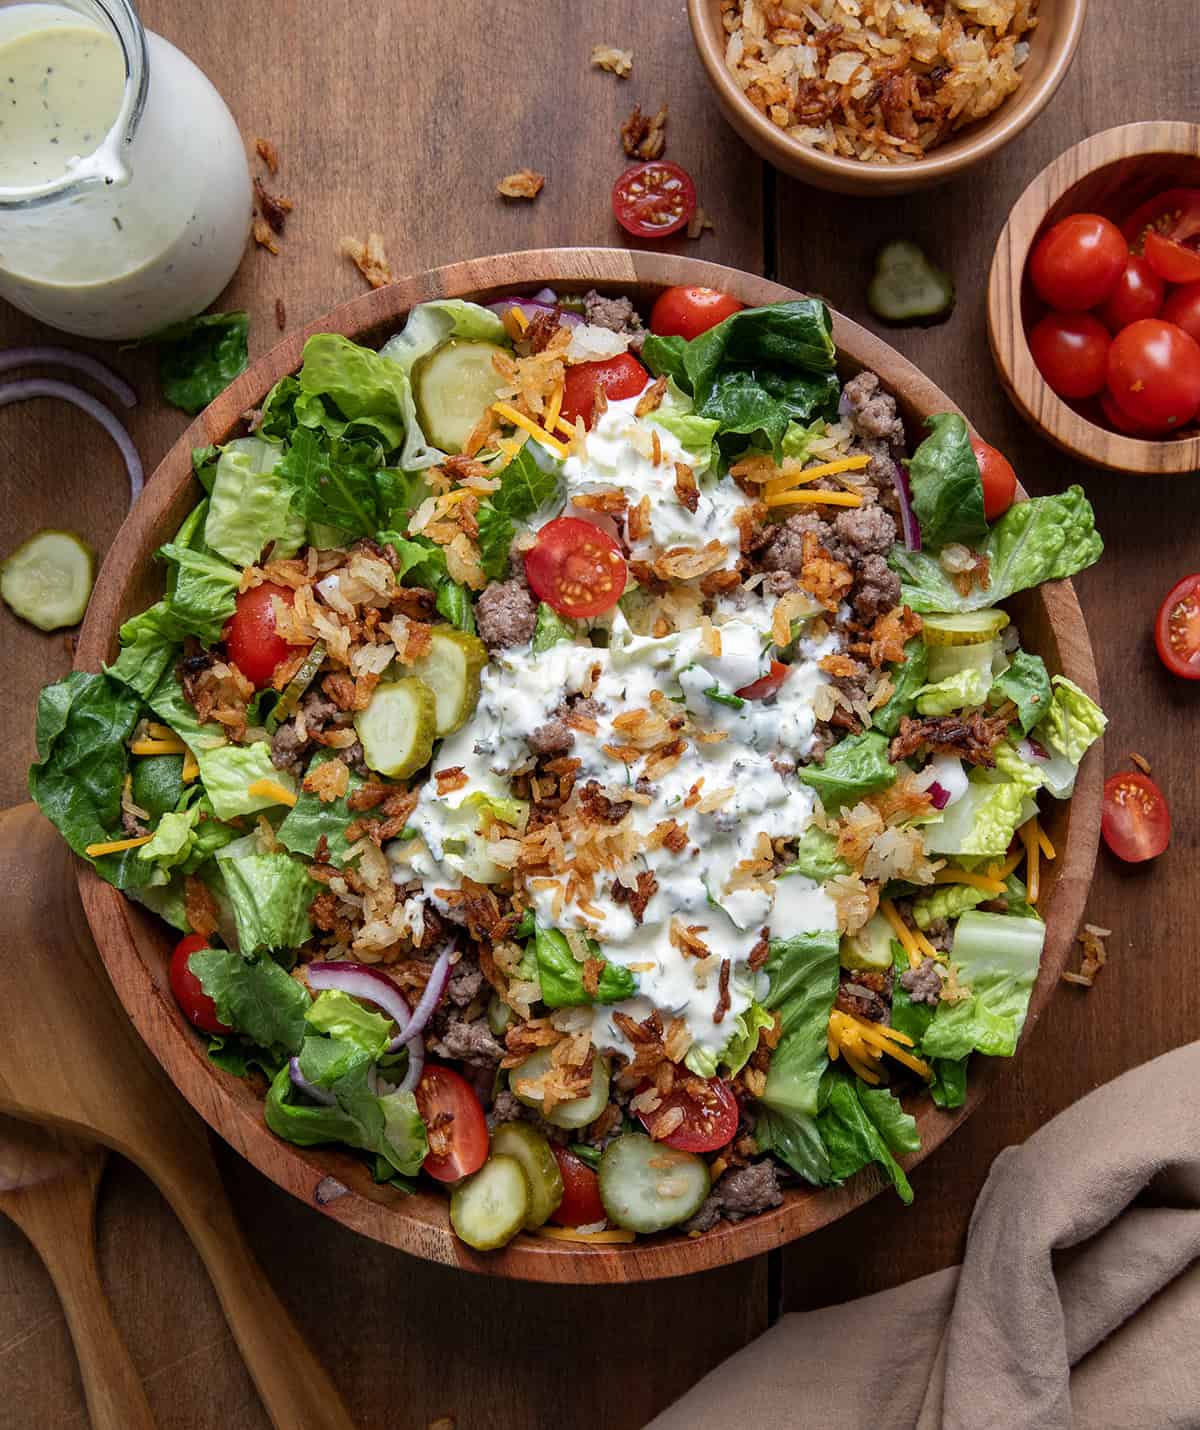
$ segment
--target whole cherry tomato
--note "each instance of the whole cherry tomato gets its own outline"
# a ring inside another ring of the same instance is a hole
[[[227,1034],[234,1031],[219,1019],[213,999],[204,992],[201,982],[188,965],[188,960],[193,953],[210,946],[206,937],[199,934],[188,934],[178,942],[173,952],[169,968],[169,984],[183,1013],[193,1025],[210,1034]]]
[[[660,336],[676,335],[690,340],[718,324],[745,306],[740,301],[718,290],[698,285],[681,285],[666,289],[657,299],[651,312],[650,327],[653,333]]]
[[[1084,311],[1105,301],[1123,271],[1129,252],[1129,245],[1116,225],[1099,214],[1072,214],[1057,223],[1038,240],[1029,259],[1029,275],[1036,292],[1049,307],[1064,311]]]
[[[1029,347],[1038,369],[1053,391],[1062,398],[1073,399],[1093,396],[1102,390],[1106,381],[1108,352],[1111,340],[1108,331],[1098,319],[1088,313],[1054,312],[1043,317],[1028,334]]]
[[[1107,362],[1107,387],[1117,404],[1132,419],[1158,432],[1177,429],[1190,422],[1200,408],[1200,345],[1180,327],[1160,319],[1144,319],[1125,328],[1113,339]]]

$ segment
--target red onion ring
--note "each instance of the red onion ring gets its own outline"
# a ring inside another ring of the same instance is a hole
[[[558,302],[558,295],[551,287],[544,287],[533,295],[533,301],[557,306]]]
[[[142,465],[131,436],[115,415],[100,401],[77,386],[53,379],[27,378],[0,384],[0,407],[35,398],[57,398],[75,405],[94,419],[106,430],[120,451],[125,463],[130,485],[130,506],[135,502],[143,487],[144,477]]]
[[[935,780],[925,788],[935,809],[943,810],[951,799],[950,791]]]
[[[554,313],[563,325],[573,327],[584,323],[582,316],[570,310],[562,309],[552,303],[543,301],[537,298],[532,299],[509,297],[487,304],[487,308],[503,318],[510,309],[519,308],[528,320],[540,312]]]
[[[124,407],[131,408],[137,405],[137,397],[133,388],[122,378],[95,357],[57,346],[37,345],[0,350],[0,372],[23,366],[38,365],[54,365],[72,368],[88,376],[109,390]]]
[[[375,1004],[386,1012],[397,1025],[401,1033],[409,1026],[411,1016],[409,1005],[396,986],[388,976],[372,966],[355,962],[321,961],[309,964],[306,969],[306,977],[310,988],[320,991],[334,989]],[[394,1041],[396,1047],[403,1041],[401,1037]]]
[[[329,1090],[318,1087],[304,1077],[300,1069],[298,1057],[294,1056],[289,1059],[289,1076],[293,1086],[303,1093],[313,1101],[323,1106],[333,1106],[336,1102],[336,1098]]]
[[[907,473],[901,463],[892,460],[892,480],[899,504],[902,532],[905,548],[909,551],[918,553],[921,549],[921,536],[920,527],[913,506]]]
[[[389,1051],[396,1052],[402,1044],[417,1040],[441,998],[449,979],[451,955],[456,945],[451,941],[446,944],[436,958],[421,997],[413,1011],[407,1025],[389,1046]]]
[[[408,1064],[405,1076],[396,1089],[397,1093],[413,1092],[420,1081],[424,1068],[425,1060],[425,1044],[419,1034],[408,1045]]]

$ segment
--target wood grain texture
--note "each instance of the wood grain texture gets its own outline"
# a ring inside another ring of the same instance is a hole
[[[95,1205],[107,1155],[102,1147],[56,1135],[32,1125],[0,1117],[0,1211],[21,1229],[41,1258],[55,1286],[71,1334],[93,1430],[155,1430],[155,1423],[139,1376],[117,1328],[96,1264]]]
[[[1120,224],[1141,202],[1171,188],[1200,185],[1200,125],[1160,121],[1119,126],[1095,135],[1072,147],[1038,174],[1017,201],[1000,235],[988,280],[988,338],[1002,385],[1022,416],[1066,454],[1096,466],[1131,475],[1193,474],[1200,470],[1200,437],[1193,422],[1189,435],[1151,440],[1127,437],[1089,419],[1101,416],[1095,403],[1070,404],[1055,395],[1036,367],[1025,334],[1048,311],[1031,287],[1026,271],[1028,257],[1038,237],[1070,213],[1100,213]]]
[[[834,200],[786,180],[777,185],[775,237],[780,280],[818,287],[847,314],[877,328],[864,305],[876,247],[891,237],[912,237],[956,279],[959,307],[943,327],[886,332],[889,340],[946,388],[987,438],[1007,453],[1025,485],[1036,495],[1083,482],[1108,545],[1103,560],[1074,581],[1092,635],[1107,714],[1106,773],[1127,766],[1128,751],[1144,754],[1171,804],[1175,832],[1170,850],[1151,866],[1123,866],[1102,848],[1087,908],[1088,920],[1113,930],[1109,963],[1090,992],[1064,985],[1055,992],[1005,1086],[953,1140],[928,1159],[912,1178],[917,1200],[910,1213],[885,1196],[783,1254],[785,1305],[799,1311],[871,1293],[952,1263],[960,1258],[971,1208],[995,1156],[1091,1089],[1157,1054],[1200,1036],[1200,988],[1194,975],[1194,951],[1200,942],[1196,868],[1200,807],[1196,762],[1200,726],[1200,691],[1167,675],[1153,652],[1152,627],[1158,604],[1179,575],[1200,568],[1200,487],[1169,477],[1128,478],[1084,466],[1052,448],[1019,418],[998,382],[988,351],[984,295],[995,242],[1015,200],[1037,173],[1069,146],[1110,125],[1161,117],[1200,122],[1200,99],[1195,86],[1200,47],[1192,7],[1173,0],[1148,0],[1132,26],[1120,0],[1093,0],[1077,61],[1050,109],[1007,151],[975,173],[932,195],[887,202]]]
[[[171,996],[165,973],[172,939],[168,929],[84,868],[79,878],[85,909],[114,985],[135,1025],[181,1091],[210,1124],[272,1179],[337,1220],[379,1240],[439,1262],[487,1274],[559,1282],[622,1282],[686,1274],[763,1253],[826,1224],[879,1191],[882,1182],[872,1173],[835,1190],[790,1188],[780,1208],[736,1225],[724,1223],[704,1237],[663,1236],[620,1248],[570,1246],[523,1234],[502,1250],[481,1255],[461,1244],[449,1228],[446,1198],[425,1192],[407,1198],[374,1183],[361,1159],[332,1148],[301,1149],[275,1138],[263,1124],[259,1087],[216,1071]],[[422,298],[453,296],[487,301],[517,287],[625,293],[647,311],[663,286],[683,282],[718,287],[751,305],[790,296],[788,291],[757,278],[675,256],[578,249],[529,252],[462,263],[416,275],[346,303],[315,325],[375,343],[398,328],[411,305]],[[192,472],[191,447],[204,442],[224,443],[243,429],[242,413],[258,406],[275,382],[298,365],[304,334],[299,332],[253,366],[209,407],[169,453],[114,543],[96,586],[79,642],[78,661],[87,670],[114,658],[120,624],[159,595],[152,557],[201,494]],[[1051,867],[1042,906],[1047,920],[1046,948],[1028,1019],[1031,1027],[1063,968],[1084,902],[1098,841],[1101,750],[1097,747],[1083,765],[1073,801],[1056,811],[1049,829],[1060,855]],[[1095,671],[1087,636],[1069,582],[1026,593],[1012,605],[1028,648],[1041,654],[1052,670],[1095,692]],[[869,366],[896,396],[913,442],[926,416],[951,407],[950,399],[894,351],[851,321],[835,317],[835,336],[844,379]],[[954,1113],[938,1110],[925,1095],[911,1100],[923,1144],[912,1165],[930,1152],[966,1118],[1008,1067],[998,1060],[979,1069],[966,1104]],[[316,1192],[332,1176],[349,1189],[332,1202]]]
[[[1015,140],[1052,100],[1072,63],[1085,24],[1088,0],[1039,0],[1036,40],[1021,71],[1022,83],[1018,90],[991,114],[963,128],[919,161],[905,164],[870,164],[826,153],[790,137],[746,98],[725,63],[726,34],[721,17],[721,0],[688,0],[689,18],[697,51],[726,120],[756,153],[783,172],[814,186],[839,193],[875,198],[905,194],[946,183],[993,156]]]

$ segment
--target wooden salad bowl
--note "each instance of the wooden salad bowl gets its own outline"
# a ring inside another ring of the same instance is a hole
[[[411,1196],[374,1184],[362,1160],[337,1148],[301,1148],[275,1138],[264,1123],[260,1088],[219,1071],[207,1058],[204,1041],[183,1018],[168,986],[167,967],[174,936],[168,928],[81,864],[77,873],[83,905],[109,975],[130,1018],[181,1092],[220,1135],[273,1181],[338,1221],[372,1238],[438,1262],[489,1274],[551,1282],[592,1283],[633,1282],[693,1272],[760,1254],[828,1224],[875,1195],[883,1184],[870,1168],[837,1189],[790,1188],[782,1207],[734,1226],[726,1222],[697,1239],[670,1233],[625,1246],[594,1247],[521,1235],[505,1249],[480,1255],[461,1243],[450,1230],[447,1198],[427,1191]],[[756,276],[680,256],[581,247],[523,252],[458,263],[408,277],[351,301],[286,339],[244,373],[190,426],[161,463],[114,541],[95,587],[78,645],[77,666],[95,671],[116,655],[119,624],[159,597],[161,576],[152,553],[170,538],[199,497],[190,462],[193,447],[228,440],[277,380],[298,368],[307,335],[334,330],[366,344],[378,344],[400,327],[412,304],[442,296],[489,300],[513,290],[535,291],[546,283],[566,292],[599,291],[631,295],[647,308],[662,286],[691,282],[722,288],[752,306],[797,296],[792,291]],[[1098,844],[1103,756],[1097,747],[1083,761],[1073,801],[1054,810],[1047,830],[1059,854],[1044,879],[1047,940],[1025,1031],[1035,1022],[1057,984],[1082,915]],[[1024,593],[1009,603],[1027,646],[1093,696],[1099,693],[1088,633],[1069,581]],[[897,397],[914,442],[926,415],[955,408],[950,399],[892,348],[857,325],[835,314],[834,333],[845,378],[869,366]],[[924,1093],[909,1098],[923,1145],[904,1165],[912,1166],[942,1142],[983,1099],[1008,1060],[976,1060],[965,1106],[953,1112],[940,1111]],[[330,1177],[347,1189],[331,1199]]]
[[[1178,436],[1138,439],[1089,420],[1088,405],[1072,404],[1056,395],[1040,373],[1029,348],[1028,331],[1046,310],[1027,277],[1027,261],[1035,241],[1051,226],[1071,213],[1097,212],[1119,223],[1142,202],[1170,188],[1200,186],[1200,125],[1174,121],[1155,121],[1124,125],[1098,133],[1067,150],[1037,175],[1017,200],[999,237],[990,272],[988,291],[988,333],[994,360],[1005,390],[1024,419],[1069,455],[1103,468],[1134,475],[1188,474],[1200,471],[1200,427],[1195,421]]]

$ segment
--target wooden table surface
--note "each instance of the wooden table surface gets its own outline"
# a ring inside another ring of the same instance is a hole
[[[227,1188],[265,1268],[365,1426],[409,1429],[450,1414],[464,1427],[637,1427],[785,1309],[812,1309],[924,1274],[959,1258],[971,1207],[995,1154],[1119,1071],[1200,1035],[1197,740],[1200,692],[1164,675],[1149,639],[1154,610],[1174,578],[1200,565],[1200,489],[1191,478],[1128,479],[1073,466],[1024,427],[999,390],[987,351],[983,292],[993,245],[1012,201],[1045,162],[1089,133],[1138,118],[1200,119],[1200,37],[1191,0],[1094,0],[1073,71],[1046,112],[1015,143],[972,177],[910,198],[870,201],[825,195],[766,170],[721,122],[693,54],[682,0],[637,6],[557,0],[420,0],[377,6],[217,0],[143,0],[144,20],[191,55],[227,98],[245,136],[272,138],[283,159],[276,186],[296,201],[279,258],[252,250],[220,306],[250,309],[252,357],[276,341],[275,299],[297,326],[360,290],[358,274],[334,253],[339,235],[382,231],[395,272],[497,251],[552,244],[619,244],[607,190],[623,164],[616,129],[632,104],[669,104],[668,155],[690,169],[715,230],[677,248],[820,292],[845,313],[871,325],[862,301],[874,248],[889,236],[914,236],[957,280],[959,308],[944,327],[897,332],[890,340],[938,381],[1009,456],[1035,495],[1083,481],[1108,544],[1105,560],[1078,580],[1109,716],[1108,766],[1141,751],[1171,800],[1175,832],[1171,849],[1152,868],[1123,868],[1102,850],[1088,916],[1113,930],[1110,963],[1091,992],[1063,986],[998,1093],[912,1177],[918,1201],[907,1213],[888,1195],[780,1255],[679,1283],[581,1290],[496,1283],[435,1267],[361,1240],[292,1200],[223,1148]],[[101,1199],[100,1252],[104,1277],[161,1427],[258,1429],[267,1423],[197,1258],[157,1193],[131,1167],[114,1161]],[[125,512],[124,475],[106,436],[70,411],[43,403],[0,410],[0,555],[42,525],[73,525],[103,553]],[[61,1310],[45,1273],[19,1232],[0,1222],[0,1428],[86,1426],[82,1392]],[[37,634],[0,608],[6,675],[0,706],[15,756],[0,772],[0,800],[22,800],[37,687],[70,667],[64,638]],[[131,425],[150,471],[187,420],[158,402],[148,355],[106,352],[144,397]],[[548,175],[535,204],[504,203],[493,195],[497,178],[525,165]],[[634,72],[627,81],[587,68],[589,48],[600,41],[634,49]],[[38,326],[7,308],[0,311],[0,347],[44,338]]]

